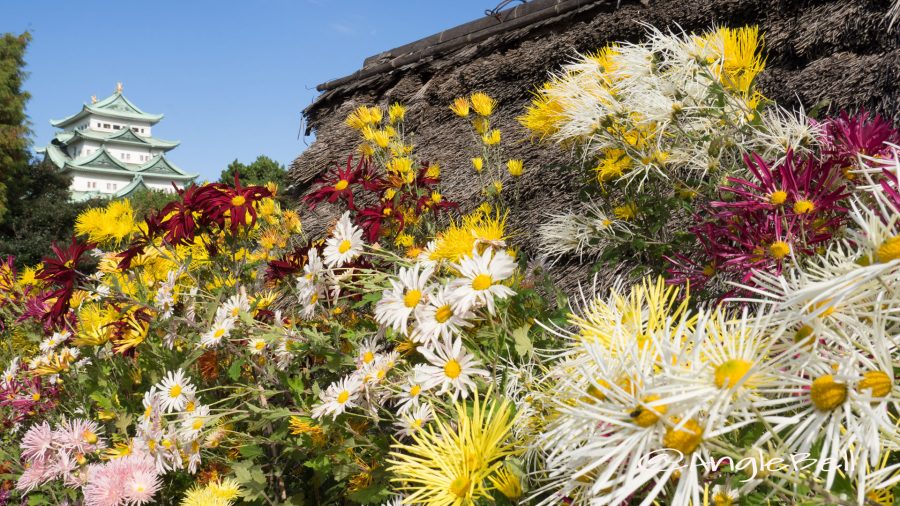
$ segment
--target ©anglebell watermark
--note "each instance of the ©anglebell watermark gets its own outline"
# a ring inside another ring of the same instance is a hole
[[[805,470],[810,470],[821,464],[821,471],[828,472],[832,466],[838,466],[838,460],[830,458],[811,458],[811,453],[802,453],[792,454],[785,457],[768,457],[764,455],[750,456],[736,460],[730,457],[710,458],[706,460],[693,456],[689,461],[681,451],[673,449],[660,449],[651,452],[641,457],[638,464],[639,468],[657,472],[669,470],[681,470],[693,465],[703,468],[708,472],[713,472],[719,470],[726,470],[731,472],[742,471],[750,476],[741,483],[757,479],[758,475],[781,471],[799,472]]]

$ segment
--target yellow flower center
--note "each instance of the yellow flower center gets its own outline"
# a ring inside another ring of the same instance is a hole
[[[193,430],[198,430],[203,427],[204,423],[202,418],[195,418],[195,419],[192,424],[192,426]]]
[[[419,385],[414,385],[410,388],[409,393],[410,397],[417,397],[419,394],[421,390],[421,386]]]
[[[882,371],[869,371],[864,374],[858,385],[857,390],[862,393],[866,393],[866,390],[869,390],[872,397],[882,398],[887,396],[892,391],[892,378],[886,373]]]
[[[41,397],[40,393],[36,393],[32,394],[32,400],[35,402],[39,401],[41,398]]]
[[[487,274],[479,274],[473,279],[472,283],[472,287],[474,290],[481,291],[488,289],[492,285],[493,281],[491,276]]]
[[[733,502],[732,498],[725,493],[721,492],[714,495],[712,499],[713,506],[733,506]]]
[[[789,244],[783,241],[774,241],[769,248],[771,255],[776,259],[782,259],[789,254],[791,250]]]
[[[435,320],[439,323],[444,323],[453,316],[453,312],[451,307],[449,304],[445,304],[438,309],[435,313]]]
[[[640,406],[630,414],[633,422],[637,425],[644,428],[652,426],[659,420],[661,415],[665,414],[667,410],[667,406],[663,405],[657,405],[650,407]],[[651,403],[660,399],[660,396],[656,395],[651,395],[644,399],[645,404]]]
[[[886,263],[895,260],[900,259],[900,234],[887,240],[877,249],[876,254],[877,260],[882,263]]]
[[[457,378],[461,373],[461,367],[458,361],[451,359],[445,364],[444,369],[445,374],[448,378],[453,379]]]
[[[266,345],[265,341],[260,340],[255,343],[255,349],[258,351],[262,351],[266,346]]]
[[[245,197],[241,196],[242,195],[237,195],[231,199],[231,205],[235,207],[238,207],[244,205],[246,201]]]
[[[86,443],[91,444],[95,444],[98,440],[98,438],[96,434],[89,430],[85,430],[83,434],[83,438]]]
[[[799,200],[794,204],[793,208],[795,213],[800,214],[806,214],[810,213],[815,210],[815,205],[812,201],[806,200]]]
[[[194,401],[190,401],[186,404],[185,411],[188,412],[192,412],[196,409],[196,405]]]
[[[802,325],[796,332],[794,336],[794,341],[797,343],[802,343],[806,349],[811,349],[814,342],[813,328],[807,325]]]
[[[338,247],[338,251],[342,254],[347,252],[351,247],[351,243],[350,241],[345,239],[341,241]]]
[[[370,351],[366,351],[363,356],[363,362],[367,364],[372,362],[375,358],[374,353]]]
[[[810,391],[810,396],[812,401],[816,408],[822,411],[830,411],[842,404],[846,400],[848,391],[847,386],[843,384],[835,382],[832,375],[824,375],[813,381]]]
[[[776,190],[769,195],[769,202],[773,205],[780,205],[784,203],[788,197],[787,193],[781,190]]]
[[[414,308],[418,304],[421,299],[422,294],[418,289],[413,289],[406,292],[404,296],[404,305],[408,308]]]
[[[449,492],[454,495],[460,498],[466,498],[471,486],[471,482],[468,476],[459,476],[452,481],[449,487]]]
[[[171,387],[170,386],[169,394],[171,398],[175,398],[179,397],[182,392],[182,387],[179,385],[175,385]]]
[[[748,373],[752,367],[754,363],[740,359],[732,359],[724,362],[715,369],[714,380],[716,386],[723,389],[732,387],[738,384]]]
[[[663,438],[663,446],[681,452],[682,455],[688,455],[695,451],[702,441],[702,429],[699,423],[692,419],[686,422],[683,426],[677,429],[673,426],[668,428]],[[675,421],[676,426],[679,422]]]
[[[346,179],[341,179],[335,184],[334,189],[338,191],[342,191],[348,187],[349,183]]]
[[[343,404],[347,402],[349,399],[350,395],[349,391],[345,390],[343,390],[338,394],[337,399],[336,399],[339,404]]]
[[[225,329],[223,328],[217,328],[214,333],[214,337],[217,339],[222,338],[225,333]]]

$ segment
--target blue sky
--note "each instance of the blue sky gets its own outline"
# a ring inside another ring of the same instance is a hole
[[[235,158],[247,163],[263,153],[286,165],[312,140],[302,138],[300,113],[316,96],[315,85],[357,71],[366,57],[480,17],[497,4],[497,0],[265,0],[251,1],[174,0],[136,1],[0,0],[0,32],[32,31],[33,39],[26,58],[30,75],[24,86],[32,95],[28,108],[37,146],[48,143],[55,131],[47,121],[73,114],[94,95],[101,99],[114,92],[116,82],[122,81],[125,95],[147,112],[166,114],[153,135],[183,141],[171,154],[171,160],[185,170],[200,174],[200,179],[217,179],[220,171]]]

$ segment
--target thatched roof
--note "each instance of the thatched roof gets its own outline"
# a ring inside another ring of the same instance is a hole
[[[369,58],[359,72],[320,85],[321,95],[304,111],[309,127],[316,132],[316,141],[291,164],[291,177],[302,195],[323,171],[347,157],[357,144],[356,134],[342,122],[357,105],[402,102],[410,107],[408,125],[415,130],[419,157],[442,164],[445,197],[462,203],[464,211],[478,202],[469,183],[471,157],[475,148],[465,123],[453,117],[447,106],[457,96],[484,90],[499,101],[500,111],[495,123],[503,132],[507,155],[525,160],[526,174],[520,182],[520,200],[513,205],[511,223],[518,225],[519,241],[527,250],[536,246],[534,231],[546,212],[570,207],[581,181],[559,167],[570,160],[564,151],[554,146],[533,144],[515,118],[523,112],[534,88],[575,53],[594,50],[612,41],[639,41],[644,35],[643,23],[674,30],[701,31],[715,25],[758,24],[766,34],[767,68],[760,83],[765,94],[785,106],[811,105],[828,98],[832,110],[866,108],[900,120],[900,30],[888,31],[886,16],[889,0],[622,0],[619,6],[615,0],[535,0],[530,3],[438,34]],[[582,267],[573,262],[554,273],[568,281],[585,279]],[[323,208],[304,224],[330,223],[329,209]]]

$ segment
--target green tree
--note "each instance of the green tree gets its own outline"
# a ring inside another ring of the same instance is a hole
[[[20,172],[29,165],[31,156],[29,152],[31,132],[25,110],[30,94],[21,89],[27,74],[24,70],[25,61],[24,57],[27,46],[31,39],[30,33],[26,32],[20,35],[4,34],[0,39],[0,223],[8,213],[10,196],[7,189],[14,179],[13,175]]]
[[[7,219],[0,223],[0,258],[10,254],[15,257],[17,266],[34,266],[43,257],[51,253],[50,246],[52,242],[66,243],[70,240],[73,233],[75,221],[79,213],[86,208],[102,205],[106,202],[94,201],[76,203],[70,202],[70,191],[71,177],[61,173],[50,161],[26,166],[14,175],[15,184],[8,186],[8,208]]]
[[[235,172],[239,175],[239,180],[242,185],[254,184],[259,185],[263,185],[270,181],[277,183],[282,189],[286,182],[286,171],[284,166],[264,155],[260,155],[256,160],[248,165],[241,163],[236,159],[221,173],[220,182],[230,184],[234,183]]]
[[[133,193],[127,197],[130,201],[135,214],[135,219],[138,220],[144,219],[152,211],[157,211],[163,208],[164,206],[178,197],[178,193],[159,190],[141,189]]]

